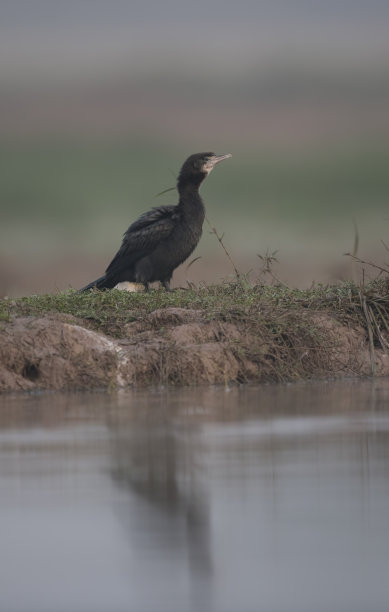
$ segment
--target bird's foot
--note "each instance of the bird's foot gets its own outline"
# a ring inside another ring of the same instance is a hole
[[[170,281],[166,280],[161,282],[163,283],[162,284],[166,291],[171,292],[172,290],[170,286]]]

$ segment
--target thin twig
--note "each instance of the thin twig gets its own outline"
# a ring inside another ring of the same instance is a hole
[[[359,235],[358,226],[355,220],[356,219],[353,219],[354,231],[354,236],[353,255],[355,257],[357,257],[357,255],[359,244]]]
[[[389,326],[386,319],[386,312],[375,300],[375,305],[377,309],[379,312],[381,320],[385,327],[388,333],[389,331]]]
[[[241,274],[237,268],[228,251],[224,244],[223,240],[223,236],[220,236],[215,227],[210,221],[207,216],[205,218],[211,230],[215,235],[222,247],[232,266],[238,280],[241,280]]]
[[[176,187],[170,187],[156,194],[154,197],[156,197],[156,198],[161,196],[164,195],[169,192],[177,190],[176,189]]]
[[[279,261],[276,257],[278,250],[274,251],[270,254],[269,249],[267,249],[265,254],[263,255],[257,253],[257,256],[263,263],[260,273],[265,277],[267,273],[276,283],[287,288],[288,286],[277,277],[274,273],[271,266],[275,263],[279,263]]]
[[[384,242],[385,241],[381,239],[381,242],[386,250],[389,251],[389,249],[388,245]]]
[[[374,324],[375,330],[379,340],[382,348],[386,354],[389,354],[388,351],[388,344],[384,338],[381,332],[378,321],[377,321],[372,308],[371,306],[368,306],[368,310],[371,318]]]
[[[373,331],[366,301],[366,297],[364,291],[364,287],[365,286],[361,285],[360,295],[363,311],[364,312],[367,325],[369,341],[369,350],[370,354],[371,370],[372,376],[375,376],[376,371],[375,362],[374,339],[373,335]]]
[[[389,273],[389,269],[388,268],[384,268],[373,263],[368,261],[363,260],[358,257],[357,257],[350,253],[345,253],[344,255],[350,257],[359,263],[368,265],[385,273]]]

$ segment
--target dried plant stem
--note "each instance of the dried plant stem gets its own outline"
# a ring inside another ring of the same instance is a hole
[[[263,262],[261,270],[261,274],[263,274],[264,278],[269,275],[271,279],[281,286],[287,287],[287,285],[280,280],[274,273],[271,266],[275,263],[280,263],[276,257],[278,250],[271,252],[267,248],[265,255],[257,254],[257,257]]]
[[[223,241],[224,233],[221,237],[212,223],[208,218],[207,215],[205,218],[210,228],[212,233],[214,233],[217,239],[221,245],[234,270],[236,276],[238,280],[241,280],[241,274],[237,268],[234,262]]]
[[[376,334],[383,350],[387,355],[389,354],[388,347],[388,343],[383,336],[383,335],[380,328],[379,321],[377,321],[377,319],[371,306],[368,307],[368,308],[371,320],[372,320]]]
[[[376,369],[375,364],[374,338],[371,317],[368,306],[367,307],[366,297],[363,284],[362,283],[360,291],[360,297],[363,310],[367,326],[369,342],[369,347],[371,368],[371,372],[372,376],[375,376]]]
[[[384,242],[385,241],[381,239],[381,243],[382,243],[385,249],[385,250],[389,251],[389,246]]]
[[[348,256],[359,263],[368,265],[374,268],[379,270],[384,273],[389,273],[389,269],[385,268],[373,263],[359,258],[350,253],[345,253],[345,256]]]

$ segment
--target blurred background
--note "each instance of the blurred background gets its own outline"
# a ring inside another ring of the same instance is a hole
[[[105,0],[15,0],[0,5],[0,295],[21,295],[79,287],[101,274],[114,254],[128,225],[152,205],[176,203],[176,193],[156,194],[173,186],[182,161],[191,153],[206,150],[233,154],[232,159],[217,167],[201,188],[209,218],[223,238],[237,268],[257,279],[264,262],[257,256],[277,251],[276,276],[294,286],[309,286],[312,281],[331,282],[357,274],[350,259],[342,254],[354,249],[355,225],[359,234],[358,255],[382,265],[389,256],[381,240],[389,242],[389,105],[389,3],[384,0],[240,0],[211,0],[186,3],[181,0]],[[218,241],[205,224],[204,235],[193,257],[202,256],[191,266],[184,265],[174,274],[174,285],[227,278],[234,272]]]

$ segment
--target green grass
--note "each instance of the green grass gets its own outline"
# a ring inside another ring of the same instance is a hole
[[[260,285],[251,285],[243,281],[173,291],[169,293],[162,289],[154,290],[149,293],[132,293],[117,290],[77,293],[72,290],[62,293],[43,295],[36,295],[14,299],[0,299],[0,320],[6,321],[15,316],[43,316],[55,313],[69,314],[88,321],[92,327],[119,337],[123,325],[131,321],[144,320],[150,312],[160,308],[175,307],[204,310],[205,319],[238,320],[257,320],[263,312],[270,317],[271,312],[290,311],[301,312],[305,310],[327,310],[339,317],[362,317],[361,296],[361,288],[352,281],[332,286],[318,286],[306,290],[292,289],[282,286]],[[371,283],[363,291],[372,304],[380,301],[385,314],[389,312],[389,283],[385,279]]]

